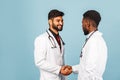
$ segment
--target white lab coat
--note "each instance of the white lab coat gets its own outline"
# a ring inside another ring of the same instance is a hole
[[[73,72],[78,73],[78,80],[103,80],[103,78],[102,77],[105,70],[107,58],[107,47],[105,42],[103,38],[102,37],[102,33],[101,33],[98,31],[96,31],[89,39],[86,44],[82,50],[83,55],[80,59],[80,64],[78,65],[73,66],[72,69],[73,67]]]
[[[39,36],[35,39],[34,50],[34,57],[36,66],[39,68],[40,72],[40,80],[65,80],[65,76],[64,76],[60,74],[59,73],[62,65],[63,67],[64,63],[64,46],[62,40],[61,41],[61,52],[59,46],[56,40],[50,31],[48,30],[49,35],[48,36],[47,32],[46,32],[43,34]],[[55,42],[54,46],[55,44],[57,48],[50,48],[53,47],[53,46],[49,38],[48,38],[49,36],[50,35],[54,40],[50,39],[54,42],[53,43]]]

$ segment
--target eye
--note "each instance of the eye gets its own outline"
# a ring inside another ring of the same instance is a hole
[[[59,18],[57,21],[58,22],[60,22]]]
[[[63,20],[60,21],[63,22]]]

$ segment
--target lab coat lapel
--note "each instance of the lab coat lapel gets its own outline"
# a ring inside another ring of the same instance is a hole
[[[60,39],[61,41],[61,51],[60,49],[61,55],[63,55],[64,51],[64,45],[62,39]]]
[[[49,33],[52,38],[53,36],[53,39],[57,48],[57,52],[59,52],[62,56],[63,52],[63,46],[61,38],[60,39],[61,45],[61,49],[60,51],[60,47],[52,33],[48,30],[48,34]]]

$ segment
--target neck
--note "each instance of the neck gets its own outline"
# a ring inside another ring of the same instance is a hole
[[[89,33],[99,30],[97,28],[92,28],[89,32]]]
[[[57,35],[60,33],[56,30],[50,27],[49,29]]]

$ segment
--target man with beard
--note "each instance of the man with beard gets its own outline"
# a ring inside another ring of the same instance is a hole
[[[66,80],[65,77],[65,76],[70,74],[72,71],[71,67],[68,66],[67,69],[64,62],[64,43],[62,39],[59,34],[59,31],[62,31],[63,27],[63,19],[64,13],[55,9],[49,12],[48,17],[49,29],[43,34],[39,36],[35,39],[35,43],[34,47],[35,47],[34,53],[35,63],[38,68],[40,71],[40,80]]]
[[[72,71],[76,73],[78,73],[78,80],[103,80],[103,78],[102,77],[105,70],[107,58],[107,47],[105,42],[102,36],[102,33],[98,31],[98,27],[100,20],[101,22],[101,17],[99,13],[97,11],[93,10],[89,10],[83,14],[82,24],[82,28],[85,36],[86,35],[87,36],[87,40],[86,40],[84,45],[83,46],[80,57],[80,64],[78,65],[72,66]]]

